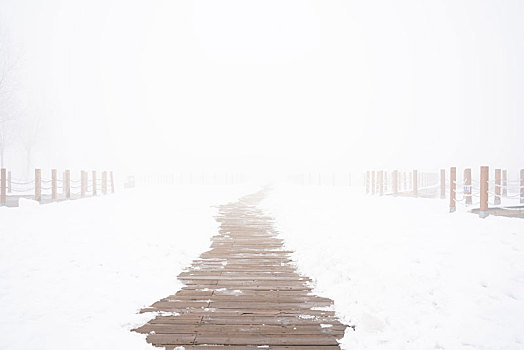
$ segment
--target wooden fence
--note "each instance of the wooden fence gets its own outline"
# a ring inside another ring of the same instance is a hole
[[[479,205],[479,216],[483,218],[489,216],[489,208],[500,208],[504,204],[517,201],[524,205],[524,169],[520,170],[517,179],[509,181],[507,170],[498,168],[492,170],[490,178],[490,167],[481,165],[478,179],[473,179],[471,168],[463,169],[463,181],[457,181],[457,167],[452,167],[447,171],[441,168],[439,172],[421,172],[414,170],[408,172],[395,170],[391,171],[390,182],[388,180],[387,171],[381,170],[371,170],[366,172],[365,177],[366,194],[392,195],[431,198],[449,198],[449,212],[455,212],[458,204],[468,206]]]
[[[97,177],[97,171],[91,171],[91,180],[87,171],[80,171],[78,178],[72,178],[70,170],[64,170],[60,177],[56,169],[50,169],[49,178],[43,176],[41,169],[35,169],[34,174],[34,178],[30,179],[15,178],[11,176],[11,172],[2,167],[0,175],[0,206],[17,206],[20,198],[33,199],[41,203],[46,203],[72,199],[76,199],[95,196],[99,193],[106,195],[109,191],[114,194],[115,189],[113,171],[102,171],[100,180]]]

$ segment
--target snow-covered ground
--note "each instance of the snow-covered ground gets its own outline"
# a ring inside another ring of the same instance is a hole
[[[490,216],[484,220],[460,210],[449,215],[446,200],[365,196],[356,188],[281,185],[274,188],[261,205],[274,217],[287,246],[296,251],[295,257],[301,271],[315,280],[318,294],[334,298],[336,309],[343,321],[356,326],[356,331],[348,330],[343,342],[344,349],[524,349],[524,220]],[[151,349],[142,336],[128,331],[153,316],[136,314],[139,309],[181,288],[175,276],[210,245],[209,237],[217,232],[216,211],[212,206],[236,200],[242,195],[259,190],[256,185],[220,186],[157,187],[131,190],[104,197],[37,206],[28,201],[22,208],[0,208],[0,349]]]
[[[153,315],[137,315],[138,310],[178,290],[181,286],[175,276],[210,245],[210,237],[217,232],[218,225],[214,218],[218,210],[210,206],[236,200],[242,195],[256,191],[258,186],[241,186],[221,186],[155,187],[148,189],[135,189],[108,196],[39,206],[28,200],[22,208],[0,208],[0,349],[153,349],[144,341],[145,336],[129,332],[131,328],[142,324]]]
[[[359,188],[294,186],[276,186],[262,205],[276,218],[278,228],[288,247],[296,251],[295,257],[301,271],[316,281],[317,294],[334,298],[336,311],[344,321],[356,326],[356,331],[348,330],[343,341],[344,349],[446,349],[450,350],[471,349],[524,349],[524,220],[490,216],[486,220],[465,212],[463,208],[453,214],[448,214],[448,202],[444,200],[364,196]]]

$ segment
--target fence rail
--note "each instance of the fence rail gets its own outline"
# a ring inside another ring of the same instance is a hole
[[[455,212],[458,204],[462,204],[466,206],[479,205],[479,216],[483,218],[489,215],[490,199],[493,207],[497,208],[501,206],[503,201],[519,199],[519,204],[524,204],[524,169],[519,170],[519,181],[508,181],[508,170],[498,168],[494,169],[492,180],[490,180],[490,167],[481,165],[478,180],[472,178],[471,168],[464,169],[462,181],[457,181],[457,167],[450,167],[447,178],[445,169],[440,169],[440,172],[420,172],[416,170],[401,172],[395,169],[391,173],[391,183],[388,182],[388,172],[383,170],[372,170],[366,171],[365,178],[366,193],[374,195],[403,195],[417,197],[438,198],[449,198],[449,213]],[[456,186],[462,185],[461,190]]]
[[[70,169],[62,172],[62,178],[58,178],[58,174],[57,169],[51,169],[49,178],[43,176],[41,169],[35,169],[34,174],[34,178],[30,179],[18,178],[11,177],[11,172],[2,167],[0,173],[0,206],[4,206],[8,205],[10,198],[18,202],[19,198],[31,198],[41,203],[45,203],[80,198],[97,195],[97,189],[100,189],[103,195],[108,194],[108,180],[112,194],[115,190],[113,172],[109,170],[109,181],[107,171],[101,171],[102,177],[97,181],[97,172],[92,170],[91,183],[89,183],[88,171],[81,170],[78,178],[72,178]]]

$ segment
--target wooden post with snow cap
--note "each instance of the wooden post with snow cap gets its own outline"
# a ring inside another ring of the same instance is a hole
[[[41,200],[41,169],[35,169],[35,189],[34,200],[40,202]]]
[[[452,213],[456,211],[456,167],[451,167],[450,170],[450,206],[449,212]]]
[[[502,172],[502,195],[503,197],[507,197],[507,171],[505,168]]]
[[[374,196],[375,192],[375,188],[376,190],[375,183],[375,171],[372,171],[372,180],[371,191],[373,192],[371,192]]]
[[[81,196],[82,198],[85,197],[86,190],[87,186],[87,175],[85,171],[83,170],[81,170]]]
[[[413,189],[412,187],[413,194],[416,198],[418,195],[418,172],[417,170],[413,170],[412,175],[412,183]]]
[[[71,195],[70,176],[70,170],[66,170],[64,173],[64,183],[65,197],[66,199],[70,199]]]
[[[471,168],[466,168],[464,171],[464,186],[463,191],[464,189],[464,194],[465,204],[468,205],[472,204],[472,185]]]
[[[495,188],[494,205],[498,205],[501,204],[501,169],[495,169]]]
[[[489,195],[488,197],[489,181],[489,166],[481,166],[480,177],[480,206],[479,217],[484,218],[489,215],[488,206],[488,201]]]
[[[97,185],[96,174],[96,170],[93,170],[92,173],[92,195],[95,196],[97,195]]]
[[[106,195],[107,193],[107,171],[103,171],[102,174],[102,194]]]
[[[7,201],[6,188],[6,169],[4,168],[2,168],[0,172],[0,205],[4,206],[4,204],[5,206]]]
[[[440,172],[440,198],[443,199],[447,196],[445,194],[446,186],[446,182],[445,169],[441,169]]]
[[[110,181],[111,189],[111,193],[114,193],[115,192],[114,187],[114,180],[113,173],[114,172],[110,171]],[[303,185],[303,180],[302,183]]]
[[[52,169],[51,172],[51,190],[52,190],[51,194],[51,198],[54,202],[57,198],[57,171],[56,169]]]
[[[398,194],[398,171],[396,170],[395,169],[392,173],[392,186],[393,194]]]
[[[520,172],[520,203],[523,204],[524,202],[524,169],[521,169]]]
[[[378,173],[378,178],[379,194],[381,196],[383,195],[383,191],[384,191],[383,187],[384,183],[383,172],[381,169]]]

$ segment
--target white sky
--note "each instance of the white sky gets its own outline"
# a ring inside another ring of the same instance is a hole
[[[42,115],[45,126],[34,165],[61,164],[68,166],[135,168],[163,168],[194,167],[198,162],[212,166],[239,167],[250,164],[308,169],[315,168],[356,169],[371,167],[437,168],[450,165],[524,167],[524,1],[350,1],[262,0],[154,1],[0,0],[0,27],[20,57],[19,74],[22,79],[20,99],[28,115]]]

